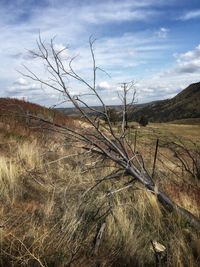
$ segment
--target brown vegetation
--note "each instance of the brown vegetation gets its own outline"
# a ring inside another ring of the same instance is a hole
[[[161,266],[199,266],[199,233],[190,227],[184,219],[175,214],[169,214],[160,205],[155,196],[139,184],[116,193],[119,185],[115,181],[105,182],[96,187],[89,195],[83,195],[97,180],[110,172],[112,167],[84,172],[85,159],[80,156],[64,157],[68,155],[75,155],[77,152],[73,145],[64,146],[63,139],[55,139],[52,134],[51,138],[41,140],[34,136],[16,143],[14,135],[8,139],[2,139],[6,147],[6,151],[2,149],[0,153],[1,213],[0,229],[1,247],[1,266],[115,266],[155,266],[159,260]],[[156,168],[156,180],[165,171],[166,181],[157,180],[174,200],[199,216],[199,187],[186,172],[188,183],[182,181],[166,167],[158,161]],[[105,220],[106,224],[98,250],[94,254],[94,247],[95,237],[98,231],[98,225]],[[146,152],[154,148],[152,140],[145,148]],[[140,139],[138,136],[138,149],[143,150],[145,146],[139,144]],[[160,148],[165,155],[171,157],[165,148]],[[113,192],[110,196],[107,196],[111,187]],[[164,248],[163,252],[154,252],[160,249]],[[147,135],[142,139],[147,141]],[[112,213],[108,212],[112,206]],[[152,166],[151,160],[148,167]],[[122,187],[124,182],[120,182]],[[91,163],[92,159],[87,162]]]
[[[35,104],[22,100],[6,98],[0,98],[0,134],[3,134],[4,136],[9,138],[10,135],[15,134],[18,139],[27,137],[33,134],[37,135],[38,132],[42,133],[45,127],[44,123],[33,117],[36,116],[45,119],[49,121],[53,124],[56,123],[62,125],[69,125],[74,124],[75,121],[56,110],[43,107],[37,104]]]

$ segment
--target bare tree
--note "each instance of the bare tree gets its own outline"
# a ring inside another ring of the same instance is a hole
[[[122,94],[118,94],[120,99],[121,99],[122,105],[122,131],[125,135],[125,131],[128,127],[128,114],[133,106],[135,99],[136,91],[134,86],[134,82],[132,81],[130,82],[125,82],[121,83],[121,86],[123,90],[123,92]],[[128,101],[128,96],[131,92],[131,100],[130,102],[126,102]]]
[[[123,109],[122,124],[121,131],[116,131],[113,127],[110,120],[107,107],[97,89],[97,73],[100,69],[96,64],[94,49],[94,38],[89,38],[89,44],[92,61],[92,83],[88,82],[85,78],[78,74],[74,68],[73,63],[75,58],[68,59],[68,64],[65,63],[61,55],[64,50],[56,51],[53,38],[49,44],[45,43],[40,36],[37,44],[38,50],[31,52],[33,56],[42,60],[46,66],[46,70],[49,75],[48,79],[46,80],[36,74],[26,67],[26,73],[23,73],[24,76],[62,93],[67,100],[79,111],[84,121],[87,123],[88,127],[81,127],[72,128],[62,125],[54,124],[55,128],[62,133],[72,138],[81,148],[89,153],[97,155],[98,160],[92,164],[92,168],[97,168],[97,162],[105,163],[105,159],[110,162],[115,166],[115,170],[107,176],[99,180],[94,186],[87,190],[87,194],[102,182],[106,180],[118,178],[126,176],[130,176],[131,180],[122,187],[114,191],[114,193],[119,191],[124,190],[133,185],[136,181],[140,183],[149,191],[156,195],[159,202],[170,212],[174,211],[183,216],[189,223],[200,229],[200,221],[192,214],[172,201],[167,195],[156,187],[154,181],[147,171],[143,157],[141,154],[133,150],[126,137],[127,119],[127,113],[128,105],[127,94],[132,85],[123,84],[123,96],[122,94]],[[94,97],[98,100],[102,108],[101,110],[90,106],[84,98],[86,94],[72,95],[68,86],[68,81],[71,79],[80,83],[87,88],[89,92],[87,95]],[[99,121],[99,116],[105,117],[106,122],[106,126]],[[52,123],[39,117],[40,120],[52,125]],[[88,115],[85,108],[95,115],[93,116]]]

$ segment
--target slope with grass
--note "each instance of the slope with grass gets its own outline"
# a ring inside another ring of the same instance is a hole
[[[25,139],[33,135],[40,134],[43,132],[44,124],[41,120],[44,120],[62,125],[69,125],[75,122],[70,118],[65,115],[54,109],[50,109],[36,104],[21,100],[17,99],[5,98],[0,98],[0,134],[6,137],[15,137],[18,139],[25,138]]]
[[[153,102],[137,108],[133,114],[133,118],[137,120],[143,115],[147,117],[150,121],[159,122],[163,122],[177,120],[181,119],[196,118],[200,118],[200,82],[192,84],[185,89],[177,95],[171,99]]]
[[[94,158],[88,158],[84,155],[77,156],[76,154],[82,151],[71,143],[62,138],[54,138],[53,133],[48,133],[48,138],[36,135],[30,130],[33,138],[16,139],[15,135],[8,137],[2,134],[1,142],[7,144],[6,150],[0,149],[0,266],[15,267],[23,266],[46,267],[61,267],[65,266],[76,267],[80,266],[87,267],[99,266],[112,267],[156,266],[156,255],[160,257],[160,266],[199,266],[200,260],[199,233],[176,214],[170,214],[159,205],[156,196],[137,183],[125,190],[117,192],[117,190],[129,182],[130,177],[120,180],[106,180],[87,194],[84,193],[95,184],[98,180],[108,174],[113,167],[109,164],[105,164],[107,167],[86,171],[85,167],[93,164]],[[156,183],[169,194],[172,199],[199,217],[200,213],[199,209],[200,201],[198,196],[200,191],[199,182],[195,180],[175,164],[176,160],[171,152],[163,146],[159,151],[159,159],[156,166],[155,179]],[[138,132],[137,150],[144,154],[150,172],[153,160],[152,151],[155,147],[155,131],[161,136],[159,129],[147,127]],[[98,250],[93,250],[100,226],[105,223],[105,227]],[[130,142],[134,142],[135,130],[130,128]],[[17,132],[23,131],[23,127],[30,127],[23,123]],[[13,124],[13,120],[6,119],[6,125]],[[159,255],[155,254],[155,249],[160,250]],[[15,133],[14,128],[11,127],[9,131]],[[112,190],[113,194],[107,194]]]

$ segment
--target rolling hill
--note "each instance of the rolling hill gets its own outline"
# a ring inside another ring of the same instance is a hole
[[[143,116],[147,117],[149,121],[156,122],[181,121],[190,119],[199,121],[200,115],[200,82],[189,85],[186,89],[185,89],[171,99],[161,100],[143,104],[139,104],[134,107],[134,111],[129,114],[129,119],[137,121],[139,119]],[[18,126],[22,124],[25,126],[27,119],[25,119],[25,115],[34,115],[49,120],[54,123],[63,124],[68,123],[73,120],[71,116],[75,117],[79,117],[80,115],[75,108],[66,108],[50,109],[43,107],[39,105],[16,99],[0,98],[0,118],[1,126],[7,123],[11,125],[13,121],[13,127],[16,128],[16,122]],[[110,106],[107,108],[115,109],[118,114],[121,107],[118,105],[114,106]],[[90,110],[86,108],[85,110],[88,114],[95,115]],[[97,110],[101,110],[101,107],[93,107]],[[120,113],[119,118],[120,120]]]
[[[135,104],[133,111],[128,114],[129,120],[133,121],[137,121],[143,116],[147,117],[149,121],[156,122],[167,122],[172,121],[183,120],[187,119],[187,123],[189,123],[189,119],[193,121],[200,121],[196,118],[200,118],[200,82],[190,85],[174,97],[170,99],[163,100],[159,100],[147,103],[141,104]],[[58,108],[58,110],[66,115],[70,116],[79,117],[80,115],[75,108]],[[107,108],[115,109],[118,114],[120,120],[120,116],[121,105],[111,105]],[[91,115],[95,115],[95,113],[90,111],[88,108],[84,108],[85,112]],[[98,106],[92,106],[97,110],[102,110],[102,107]]]
[[[193,118],[200,118],[200,82],[189,85],[189,86],[185,89],[171,99],[167,99],[165,100],[148,103],[144,106],[138,106],[132,115],[131,113],[132,119],[137,120],[142,116],[148,117],[149,121],[159,122],[163,122]]]

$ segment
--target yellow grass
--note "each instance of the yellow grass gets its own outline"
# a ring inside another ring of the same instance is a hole
[[[200,125],[189,125],[179,124],[161,123],[150,123],[148,127],[150,127],[156,130],[156,129],[160,131],[162,133],[166,135],[172,134],[176,136],[190,138],[188,139],[196,140],[200,141]]]
[[[18,178],[18,168],[16,164],[11,161],[13,160],[0,156],[0,198],[4,201],[6,201],[13,202],[16,194],[17,188]]]
[[[0,223],[0,266],[56,266],[60,267],[67,266],[75,267],[82,266],[92,267],[97,265],[102,266],[155,266],[155,255],[152,246],[152,241],[159,243],[167,249],[162,255],[161,266],[199,266],[199,234],[182,219],[175,214],[168,214],[157,201],[156,196],[137,183],[128,189],[106,197],[106,193],[111,189],[117,189],[124,186],[124,181],[116,183],[112,181],[102,183],[92,191],[83,197],[84,192],[94,184],[96,179],[108,173],[110,169],[104,169],[82,173],[81,165],[76,163],[79,158],[75,157],[58,160],[65,155],[74,154],[78,151],[74,148],[64,148],[60,142],[50,142],[43,144],[38,140],[16,143],[10,147],[10,152],[0,154],[0,214],[1,218]],[[188,194],[180,192],[181,198],[177,199],[181,205],[198,214],[198,207]],[[98,226],[104,221],[106,225],[98,251],[94,256],[94,242]],[[112,212],[104,219],[103,214],[112,206]],[[168,176],[172,175],[165,170]],[[166,185],[171,180],[166,180]],[[159,167],[156,174],[159,175]]]

